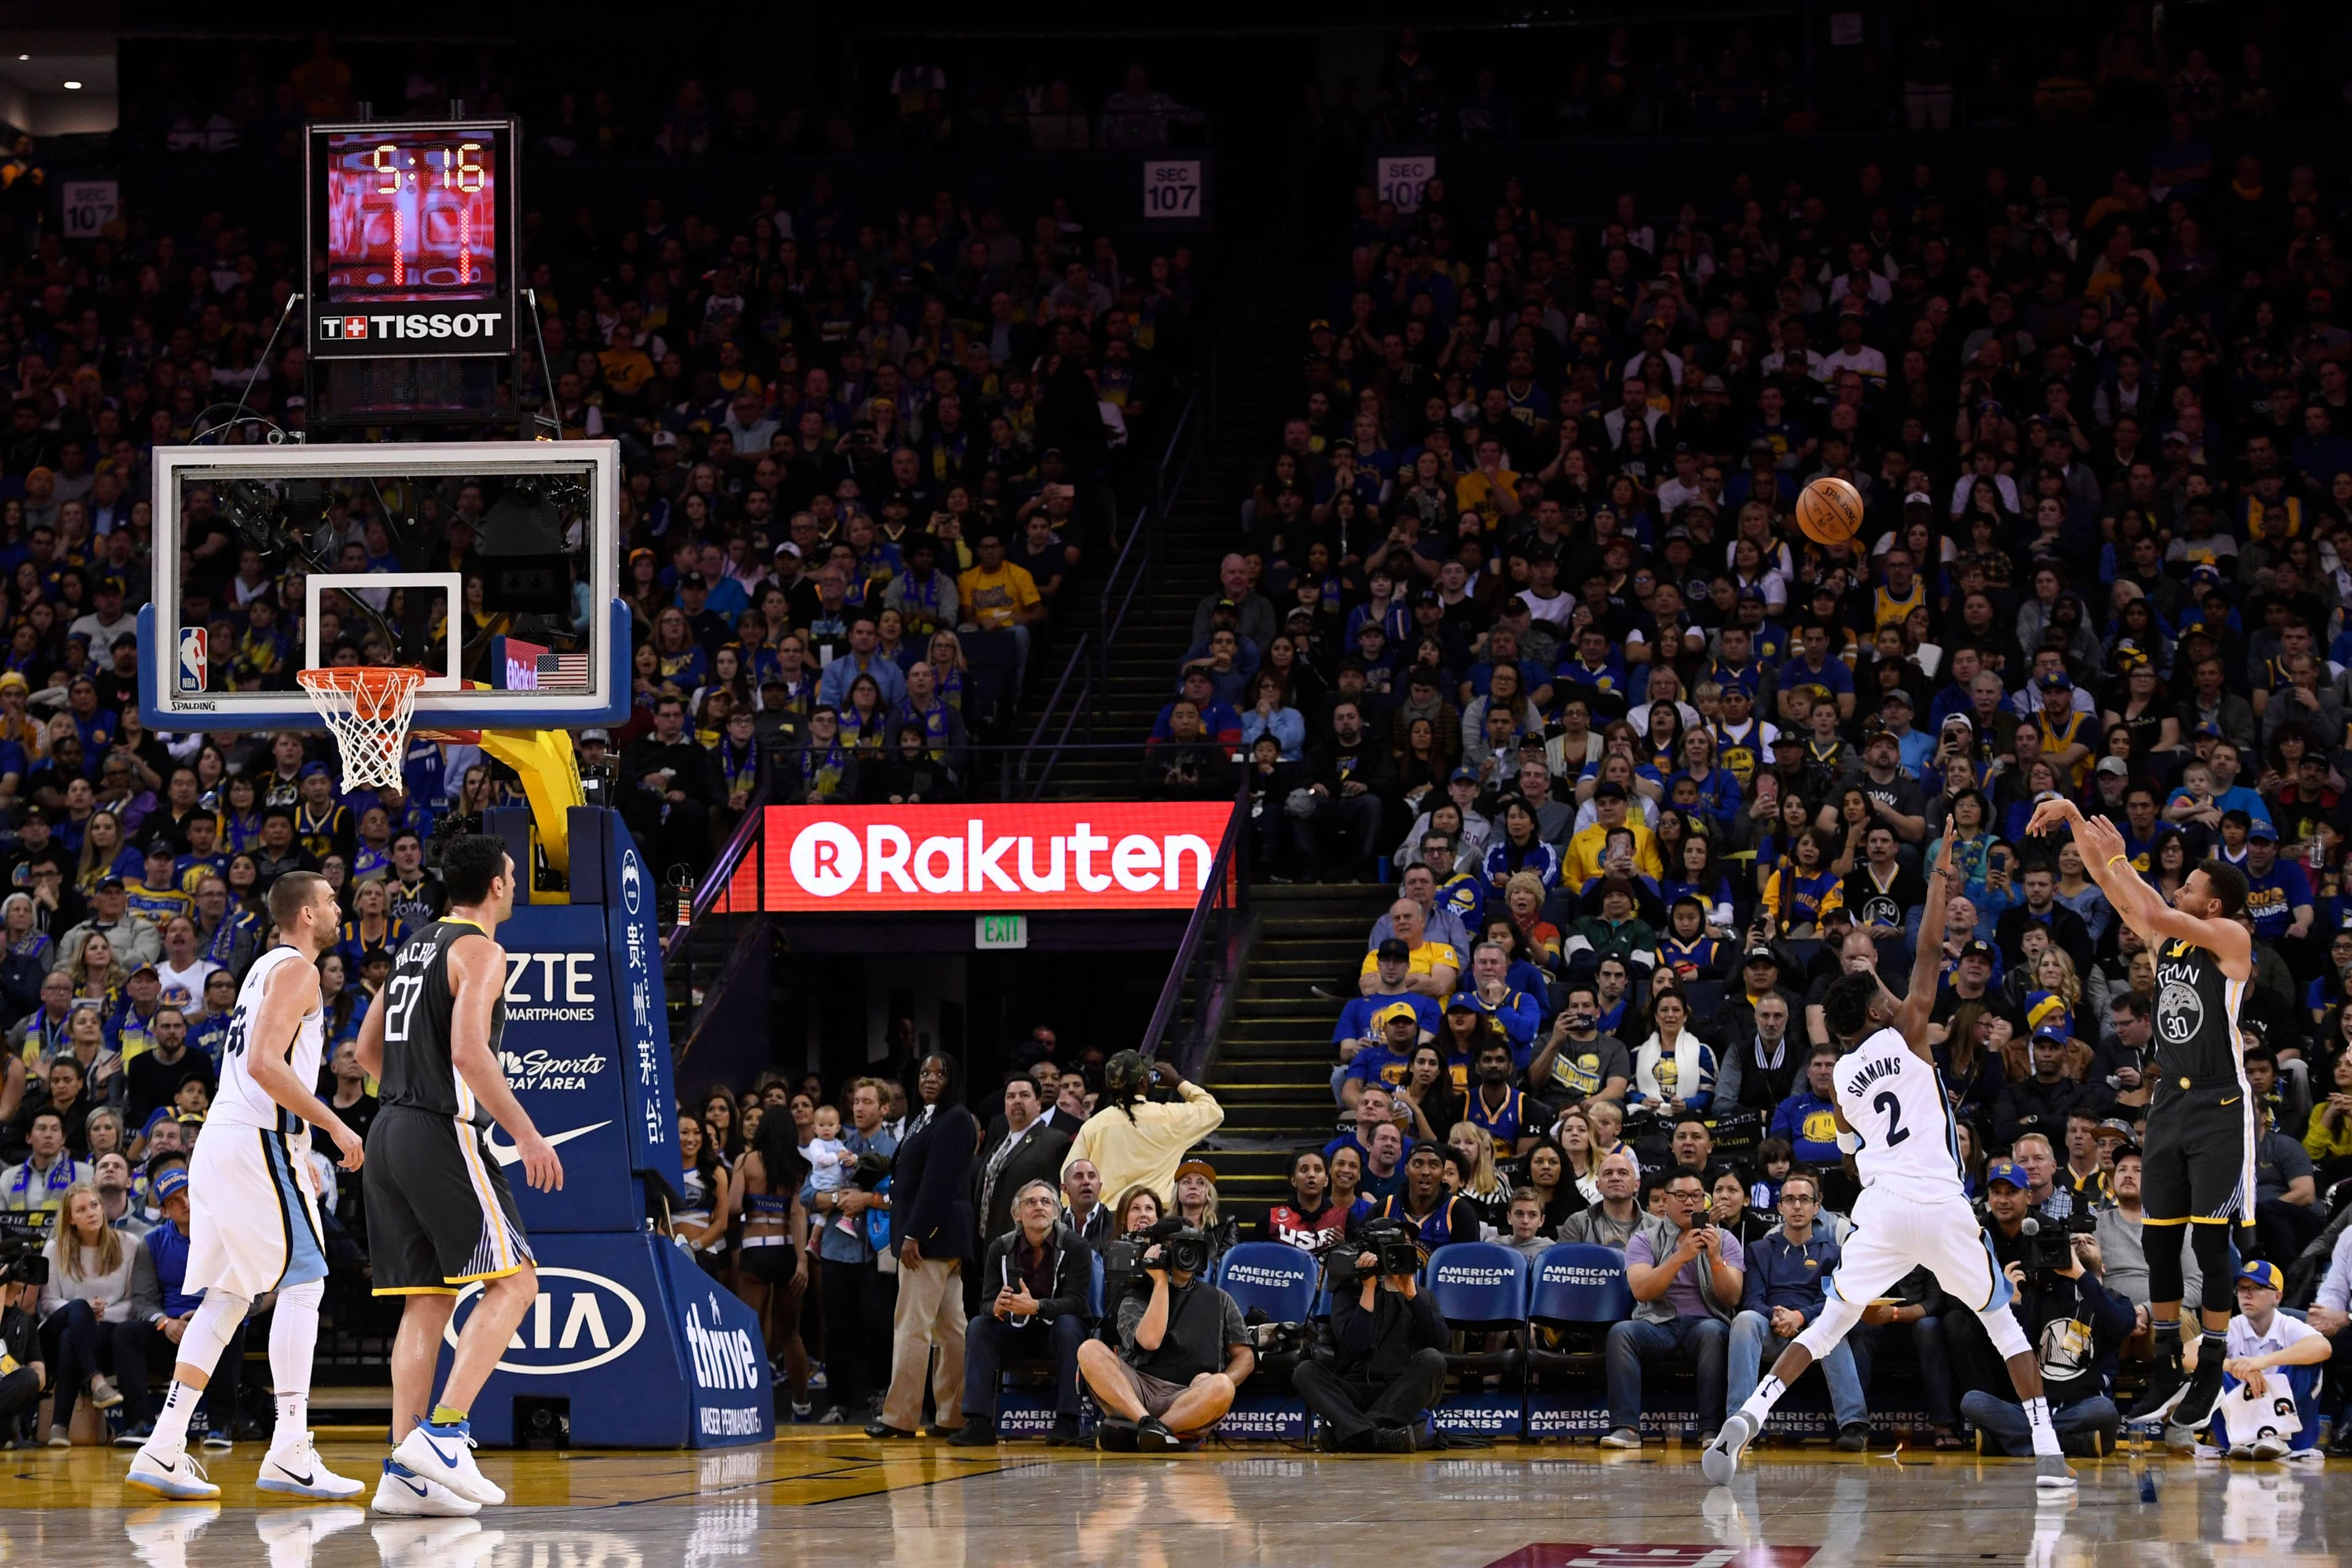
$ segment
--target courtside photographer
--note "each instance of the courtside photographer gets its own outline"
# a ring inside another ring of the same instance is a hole
[[[2132,1304],[2100,1282],[2101,1258],[2095,1237],[2040,1218],[2032,1212],[2028,1177],[2021,1166],[2006,1160],[1994,1162],[1987,1170],[1984,1235],[2015,1297],[2012,1309],[2034,1350],[2055,1430],[2067,1454],[2093,1458],[2113,1450],[2120,1418],[2111,1394],[2120,1345],[2136,1327]],[[1990,1389],[2007,1386],[1993,1363],[1991,1347],[1971,1316],[1947,1316],[1964,1385],[1960,1414],[1979,1430],[1989,1453],[2024,1455],[2032,1452],[2028,1417],[2018,1403]]]
[[[1239,1385],[1255,1367],[1255,1355],[1241,1311],[1232,1297],[1208,1280],[1209,1246],[1204,1233],[1172,1217],[1150,1227],[1138,1274],[1109,1310],[1118,1326],[1118,1349],[1091,1339],[1078,1350],[1079,1372],[1106,1415],[1097,1436],[1102,1451],[1173,1452],[1192,1449],[1231,1406]]]
[[[1408,1226],[1385,1217],[1366,1222],[1355,1245],[1342,1244],[1328,1254],[1335,1361],[1304,1360],[1293,1373],[1293,1387],[1322,1422],[1326,1441],[1339,1451],[1413,1452],[1417,1415],[1437,1401],[1443,1387],[1450,1331],[1433,1299],[1416,1285],[1423,1257]]]

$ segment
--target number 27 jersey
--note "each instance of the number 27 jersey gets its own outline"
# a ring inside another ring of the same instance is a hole
[[[490,1120],[454,1067],[452,1031],[455,1000],[448,975],[448,950],[461,938],[484,935],[479,927],[466,920],[436,920],[402,944],[376,1005],[384,1008],[384,1040],[380,1103],[412,1107],[487,1128]],[[489,1048],[494,1058],[498,1057],[504,1023],[503,985],[492,1006]]]
[[[1965,1199],[1956,1130],[1948,1097],[1935,1066],[1914,1053],[1904,1037],[1891,1028],[1881,1028],[1837,1063],[1834,1089],[1839,1109],[1863,1142],[1855,1155],[1856,1170],[1864,1188],[1922,1202]]]

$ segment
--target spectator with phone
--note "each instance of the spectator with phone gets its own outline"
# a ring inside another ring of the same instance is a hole
[[[1678,1168],[1663,1183],[1664,1214],[1641,1218],[1625,1247],[1627,1281],[1635,1303],[1633,1319],[1611,1326],[1605,1340],[1610,1427],[1601,1445],[1612,1450],[1642,1447],[1643,1369],[1647,1363],[1672,1358],[1695,1363],[1702,1445],[1711,1442],[1725,1415],[1729,1325],[1745,1297],[1744,1255],[1737,1240],[1711,1226],[1706,1178],[1698,1172]]]
[[[1173,1206],[1176,1171],[1188,1151],[1223,1123],[1224,1110],[1206,1090],[1185,1080],[1171,1062],[1147,1062],[1139,1052],[1117,1052],[1104,1066],[1104,1089],[1097,1111],[1081,1125],[1062,1164],[1065,1173],[1075,1161],[1087,1160],[1097,1168],[1103,1191],[1123,1193],[1136,1185],[1148,1186],[1166,1206]],[[1171,1098],[1152,1098],[1155,1088]]]
[[[979,1278],[984,1305],[967,1328],[963,1425],[949,1441],[955,1446],[979,1446],[1002,1440],[994,1421],[1000,1367],[1007,1358],[1051,1359],[1055,1365],[1055,1415],[1048,1446],[1078,1447],[1078,1357],[1087,1335],[1086,1307],[1092,1277],[1093,1251],[1085,1241],[1059,1224],[1060,1197],[1053,1183],[1039,1178],[1024,1184],[1012,1201],[1014,1228],[988,1242]]]

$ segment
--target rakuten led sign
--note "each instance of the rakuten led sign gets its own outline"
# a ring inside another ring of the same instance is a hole
[[[1233,807],[1219,804],[1077,803],[1024,805],[768,808],[764,837],[764,908],[775,910],[907,911],[1193,909],[1201,897]]]

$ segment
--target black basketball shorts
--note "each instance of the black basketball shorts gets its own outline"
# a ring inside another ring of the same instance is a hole
[[[2253,1198],[2254,1111],[2247,1087],[2235,1078],[2192,1081],[2186,1089],[2174,1080],[2160,1082],[2151,1103],[2143,1153],[2142,1199],[2147,1224],[2252,1223]]]
[[[455,1118],[406,1106],[383,1106],[368,1131],[362,1177],[374,1295],[457,1294],[467,1284],[510,1276],[533,1261],[510,1189],[478,1128]]]

